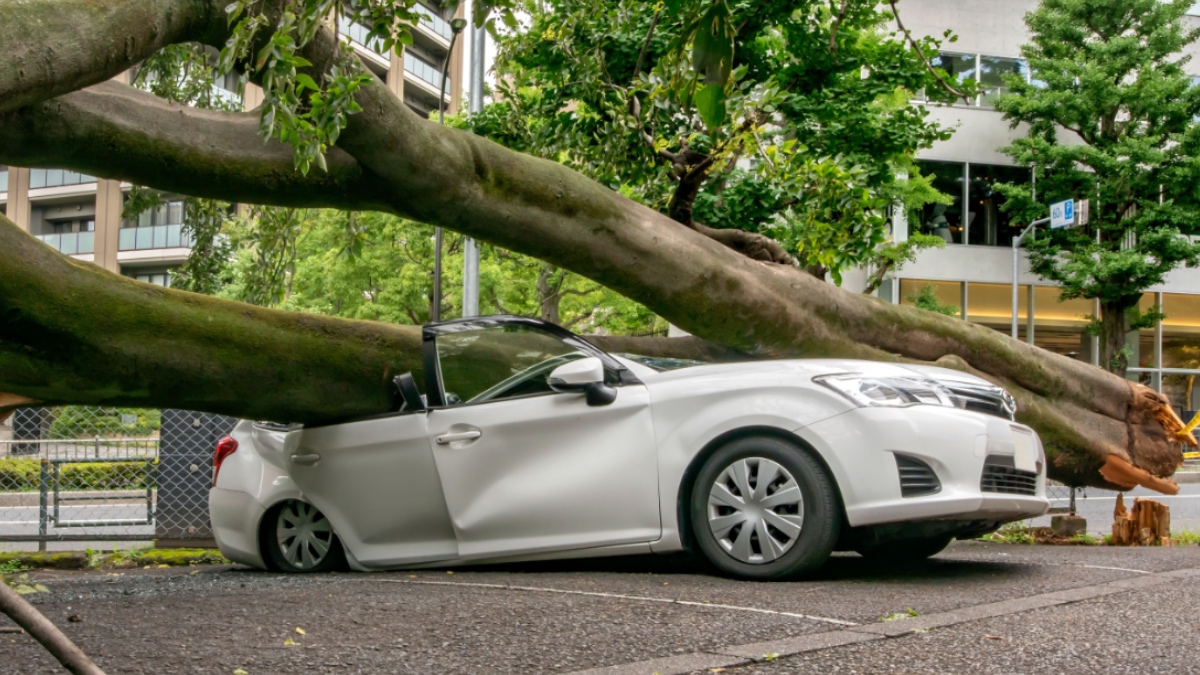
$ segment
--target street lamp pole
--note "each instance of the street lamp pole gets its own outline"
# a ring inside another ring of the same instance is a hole
[[[442,280],[443,232],[441,227],[435,227],[435,254],[433,284],[433,301],[431,305],[431,322],[437,322],[441,321]],[[444,126],[445,98],[449,63],[458,37],[467,24],[466,19],[456,18],[451,21],[452,35],[449,49],[443,63],[441,82],[439,90],[438,113],[439,124]]]
[[[1042,225],[1051,221],[1049,217],[1032,221],[1018,236],[1013,236],[1012,247],[1013,254],[1012,259],[1013,263],[1012,282],[1012,316],[1011,335],[1014,340],[1018,339],[1018,314],[1019,282],[1019,249],[1025,239],[1037,225]]]
[[[472,52],[470,68],[470,89],[469,112],[472,116],[482,111],[483,105],[485,72],[486,28],[481,24],[473,29],[472,38]],[[462,312],[464,317],[479,315],[479,271],[480,261],[478,245],[472,237],[464,237],[464,262]]]

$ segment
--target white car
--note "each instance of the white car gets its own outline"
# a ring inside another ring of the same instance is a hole
[[[498,316],[437,323],[424,328],[424,396],[410,375],[396,377],[397,412],[320,426],[292,427],[243,421],[215,449],[210,521],[224,556],[258,568],[297,572],[329,570],[346,563],[356,571],[698,550],[724,573],[748,579],[794,578],[819,568],[836,548],[897,560],[929,557],[956,538],[977,537],[1009,522],[1046,513],[1044,452],[1035,432],[1012,419],[1016,404],[1005,391],[970,375],[940,368],[845,360],[777,360],[718,365],[608,354],[558,326],[526,318]]]

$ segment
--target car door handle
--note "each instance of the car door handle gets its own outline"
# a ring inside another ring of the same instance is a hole
[[[310,454],[300,454],[292,455],[291,458],[294,463],[309,465],[316,464],[321,458],[320,454],[315,453]]]
[[[478,430],[471,430],[444,434],[436,437],[436,443],[444,445],[459,441],[473,440],[482,437],[482,432]]]

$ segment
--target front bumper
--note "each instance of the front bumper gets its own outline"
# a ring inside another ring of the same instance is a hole
[[[924,405],[901,408],[859,408],[795,431],[822,455],[834,475],[841,492],[850,527],[922,520],[972,520],[1004,522],[1036,517],[1050,508],[1045,495],[1046,464],[1040,441],[1030,428],[996,417],[963,410]],[[1033,441],[1037,464],[1033,495],[984,491],[981,485],[986,460],[1012,462],[1022,437]],[[903,497],[896,455],[914,458],[931,467],[941,485],[936,494]]]
[[[209,496],[210,516],[214,537],[223,556],[233,561],[262,569],[267,569],[259,549],[257,532],[265,510],[252,495],[241,491],[218,488],[211,488]]]

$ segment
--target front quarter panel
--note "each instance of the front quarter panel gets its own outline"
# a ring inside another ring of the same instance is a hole
[[[649,382],[655,433],[659,448],[660,492],[664,537],[653,547],[656,552],[676,551],[683,546],[678,519],[680,491],[687,470],[699,452],[719,437],[747,428],[771,428],[783,433],[845,412],[853,407],[847,401],[810,380],[810,375],[791,372],[783,368],[777,373],[737,376],[723,370],[709,375],[676,379],[665,382]]]

